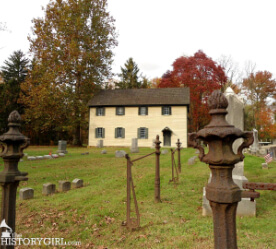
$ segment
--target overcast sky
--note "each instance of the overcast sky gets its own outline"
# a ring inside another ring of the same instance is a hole
[[[128,58],[132,57],[139,67],[141,73],[149,78],[160,77],[170,68],[174,60],[183,55],[192,55],[200,49],[215,61],[222,55],[231,56],[233,60],[237,62],[242,70],[246,61],[256,62],[257,70],[269,70],[276,78],[276,34],[275,30],[276,18],[276,0],[234,0],[230,1],[222,0],[108,0],[109,5],[108,9],[116,21],[115,25],[117,29],[119,46],[115,49],[113,72],[118,73]],[[28,53],[29,43],[26,36],[31,32],[33,18],[44,16],[40,6],[45,6],[50,0],[2,0],[0,10],[0,22],[5,22],[9,32],[0,32],[0,67],[3,63],[15,50],[21,49],[24,53]]]

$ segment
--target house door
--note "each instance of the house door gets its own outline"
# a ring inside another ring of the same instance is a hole
[[[171,146],[171,131],[169,130],[164,130],[163,132],[163,136],[164,146]]]

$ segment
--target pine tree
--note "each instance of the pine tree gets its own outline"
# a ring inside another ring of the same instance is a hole
[[[129,58],[124,65],[124,69],[122,66],[121,69],[121,74],[119,74],[119,76],[121,79],[121,81],[115,85],[121,89],[125,89],[140,88],[142,87],[142,83],[139,79],[139,78],[138,74],[140,70],[139,71],[138,65],[134,62],[133,58]]]

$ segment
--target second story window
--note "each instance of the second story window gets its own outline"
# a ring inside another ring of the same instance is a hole
[[[171,115],[171,106],[163,106],[162,109],[162,115]]]
[[[123,107],[116,107],[116,115],[125,115],[125,108]]]
[[[105,116],[105,108],[103,107],[97,107],[96,110],[96,116]]]
[[[139,115],[145,115],[143,116],[148,115],[148,107],[144,106],[140,106],[142,107],[139,107]]]

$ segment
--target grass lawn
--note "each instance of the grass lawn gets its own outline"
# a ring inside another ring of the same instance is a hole
[[[25,160],[19,163],[20,170],[29,173],[29,181],[21,182],[19,188],[30,187],[35,189],[35,199],[23,201],[17,200],[16,232],[20,234],[25,238],[62,238],[66,241],[79,241],[83,244],[78,248],[128,248],[213,248],[213,228],[212,217],[202,217],[202,189],[207,182],[210,172],[209,167],[198,160],[196,164],[191,166],[187,165],[187,160],[195,155],[193,149],[183,149],[181,154],[182,171],[178,185],[169,182],[171,175],[170,153],[160,156],[161,168],[161,195],[162,203],[154,203],[154,179],[155,155],[134,163],[133,170],[133,176],[141,219],[141,228],[134,231],[128,231],[121,223],[126,220],[126,159],[114,157],[115,151],[122,148],[107,148],[107,154],[101,154],[101,149],[73,148],[68,147],[68,153],[65,157],[51,160],[31,161]],[[257,201],[257,217],[237,217],[237,226],[238,248],[258,249],[267,248],[276,249],[276,191],[259,191],[262,195]],[[276,183],[276,162],[269,163],[269,170],[262,170],[261,164],[265,159],[246,155],[245,162],[245,175],[251,182],[271,182]],[[58,187],[58,180],[67,180],[71,181],[76,178],[84,179],[84,187],[79,189],[73,189],[65,193],[59,193],[49,196],[42,196],[42,184],[49,182],[55,183]],[[31,156],[50,154],[51,149],[54,154],[56,147],[31,147],[24,151]],[[154,151],[148,148],[142,148],[139,153],[129,155],[133,159]],[[90,151],[90,155],[82,155],[80,153]],[[67,246],[63,248],[76,248],[76,246]],[[0,165],[2,170],[3,164],[1,159]],[[129,153],[129,148],[124,149]]]

